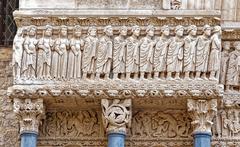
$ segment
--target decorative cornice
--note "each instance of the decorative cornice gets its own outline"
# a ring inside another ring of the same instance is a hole
[[[130,128],[131,126],[132,112],[131,107],[132,109],[132,103],[131,99],[127,99],[123,100],[122,101],[118,99],[110,100],[106,99],[102,99],[101,103],[102,107],[102,114],[103,124],[105,128],[107,133],[121,133],[126,134],[127,130],[127,128]]]
[[[191,123],[194,129],[193,133],[202,132],[206,132],[211,133],[211,128],[213,124],[213,118],[216,114],[217,110],[217,99],[207,100],[196,100],[188,99],[187,105],[189,114],[193,121]]]
[[[45,111],[43,103],[43,99],[38,99],[34,100],[30,99],[24,99],[14,98],[13,110],[18,118],[19,119],[20,127],[20,134],[25,133],[29,133],[29,132],[38,134],[38,129],[41,119],[45,118],[44,117]]]

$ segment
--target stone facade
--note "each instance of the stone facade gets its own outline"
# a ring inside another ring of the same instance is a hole
[[[151,0],[147,2],[140,0],[103,0],[99,1],[85,0],[51,0],[47,2],[43,0],[20,0],[20,8],[13,13],[18,29],[12,49],[0,49],[0,92],[0,132],[0,146],[6,147],[19,146],[21,141],[20,134],[29,133],[38,134],[37,147],[92,147],[106,147],[112,134],[123,134],[126,138],[125,146],[144,147],[188,147],[196,145],[196,134],[203,133],[212,135],[212,147],[240,147],[239,111],[240,85],[240,27],[238,15],[239,2],[235,0],[224,0],[220,3],[216,0],[203,1],[199,0]]]

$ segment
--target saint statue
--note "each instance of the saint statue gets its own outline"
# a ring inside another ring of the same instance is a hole
[[[29,27],[28,33],[26,37],[23,46],[24,44],[24,49],[22,61],[22,72],[25,79],[35,79],[36,75],[36,52],[38,41],[36,38],[36,33],[37,29],[35,25],[34,27],[33,25]]]
[[[155,46],[155,49],[153,57],[154,73],[154,79],[158,79],[160,74],[160,79],[164,79],[165,77],[166,68],[167,60],[167,53],[169,45],[171,41],[170,36],[170,30],[169,26],[166,25],[161,28],[161,33],[162,33],[161,37],[157,39],[157,42]]]
[[[175,28],[175,33],[176,33],[175,37],[173,37],[172,41],[170,43],[167,55],[167,79],[172,80],[172,73],[175,73],[175,79],[178,80],[180,79],[180,72],[182,72],[183,62],[183,52],[184,40],[183,36],[184,30],[183,26],[179,25]]]
[[[127,37],[127,44],[126,61],[126,79],[129,80],[132,73],[133,75],[134,73],[134,77],[132,77],[136,80],[138,78],[139,66],[139,40],[138,38],[140,34],[140,27],[136,25],[132,27],[132,37],[131,35],[128,39]]]
[[[147,74],[147,79],[150,79],[153,69],[153,59],[154,47],[156,43],[155,42],[153,39],[154,33],[155,28],[151,25],[149,25],[146,30],[146,37],[145,37],[140,40],[140,45],[139,43],[140,49],[140,79],[144,79],[145,74]]]
[[[199,36],[198,39],[196,55],[196,79],[201,80],[200,76],[201,76],[202,73],[202,79],[207,80],[206,76],[209,57],[210,48],[211,42],[211,37],[210,39],[211,33],[211,27],[209,25],[205,25],[203,28],[203,32],[204,31],[203,35]]]
[[[239,88],[239,82],[240,78],[239,80],[240,74],[240,43],[239,41],[235,41],[237,42],[234,42],[234,46],[235,50],[230,53],[229,63],[227,72],[226,81],[226,89],[227,91],[234,90],[234,86],[235,87]]]
[[[19,28],[17,31],[15,38],[14,36],[13,47],[13,55],[12,59],[13,69],[13,75],[15,80],[20,78],[21,74],[21,68],[23,49],[24,38],[23,37],[23,28]]]
[[[63,25],[60,28],[59,33],[59,37],[56,39],[54,49],[55,52],[53,52],[52,60],[52,64],[53,78],[57,78],[56,77],[61,80],[65,80],[66,79],[67,71],[68,53],[67,51],[69,47],[69,41],[67,35],[68,37],[68,30],[67,26]]]
[[[79,79],[81,78],[82,54],[83,47],[84,43],[83,39],[81,38],[82,32],[82,30],[80,26],[78,25],[76,25],[73,30],[74,37],[70,40],[70,45],[68,61],[68,68],[67,75],[69,79]]]
[[[123,79],[124,77],[125,71],[126,55],[126,41],[125,37],[127,36],[127,28],[126,26],[122,26],[120,29],[120,33],[119,36],[115,37],[114,40],[113,57],[113,78],[115,79],[119,78],[118,77],[120,73],[120,79]]]
[[[197,38],[196,36],[197,34],[197,27],[195,25],[191,25],[190,27],[189,25],[187,32],[188,30],[188,36],[185,37],[184,42],[184,58],[183,69],[185,76],[184,78],[187,80],[191,79],[190,78],[190,72],[193,75],[195,71],[196,57]]]
[[[104,28],[104,36],[101,37],[99,41],[99,45],[98,46],[96,56],[97,54],[96,63],[96,79],[100,79],[100,75],[103,74],[104,78],[105,79],[109,79],[111,67],[112,60],[112,56],[113,44],[111,37],[112,35],[113,37],[113,31],[112,26],[109,25]]]
[[[85,38],[84,43],[85,41],[83,50],[82,65],[83,79],[87,79],[87,74],[90,74],[90,77],[92,80],[95,73],[95,68],[96,52],[98,45],[97,31],[95,26],[88,28],[88,36]]]
[[[40,79],[51,79],[50,73],[51,61],[51,51],[54,44],[54,42],[52,38],[52,26],[48,25],[46,25],[46,27],[43,33],[43,34],[42,38],[39,39],[38,46],[38,51],[37,68],[37,77]]]
[[[224,43],[223,41],[223,51],[221,53],[221,62],[220,77],[220,83],[224,85],[226,84],[226,78],[228,66],[229,60],[229,53],[231,45],[229,41],[225,41]]]
[[[210,73],[209,81],[210,80],[216,80],[214,81],[218,80],[220,67],[221,57],[221,27],[219,26],[215,26],[213,29],[212,33],[213,33],[212,37],[211,38],[211,48],[209,60],[208,70]]]

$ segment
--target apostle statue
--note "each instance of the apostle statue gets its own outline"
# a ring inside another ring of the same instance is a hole
[[[127,44],[126,61],[126,79],[129,80],[132,73],[133,75],[134,73],[134,77],[132,77],[136,80],[138,78],[139,66],[139,40],[138,38],[140,34],[140,27],[136,25],[132,27],[132,37],[131,35],[128,39],[127,37]]]
[[[170,36],[169,38],[170,33],[170,29],[169,26],[165,25],[161,28],[161,33],[162,33],[161,37],[157,39],[157,42],[155,46],[155,49],[153,57],[154,63],[153,61],[154,69],[154,79],[158,79],[160,74],[160,79],[164,79],[165,77],[166,68],[167,60],[167,53],[169,45],[171,41]]]
[[[42,38],[39,39],[38,46],[38,51],[37,68],[37,78],[42,79],[49,79],[51,78],[50,74],[51,60],[51,51],[54,44],[54,42],[52,38],[52,26],[48,25],[46,25],[46,27],[43,33],[43,34]]]
[[[115,79],[119,78],[118,77],[120,73],[120,79],[124,79],[125,68],[126,58],[126,41],[125,37],[127,36],[127,30],[128,30],[126,26],[122,26],[120,29],[120,33],[119,36],[115,37],[114,40],[113,57],[113,78]]]
[[[21,68],[23,49],[24,38],[23,37],[23,28],[19,28],[17,31],[15,38],[14,36],[13,47],[13,55],[12,59],[13,71],[14,78],[15,80],[20,78],[21,74]]]
[[[205,25],[203,28],[203,35],[199,36],[198,39],[196,55],[196,79],[201,80],[201,73],[202,75],[202,79],[207,80],[206,75],[208,68],[207,69],[208,65],[209,56],[211,41],[211,37],[210,39],[211,33],[211,27],[209,25]]]
[[[56,57],[54,53],[53,56],[53,60],[52,58],[53,64],[53,71],[54,77],[56,77],[61,80],[65,80],[66,79],[68,55],[68,53],[67,51],[69,47],[69,41],[67,35],[68,37],[68,30],[67,26],[63,25],[60,28],[59,33],[59,37],[56,39],[54,49],[57,52]]]
[[[81,78],[82,54],[83,47],[84,43],[83,39],[81,38],[82,32],[82,30],[80,26],[78,25],[76,25],[73,30],[73,37],[70,41],[70,45],[68,61],[68,68],[67,75],[69,79],[79,79]]]
[[[211,38],[211,48],[209,60],[208,70],[210,73],[209,81],[210,80],[218,80],[220,67],[221,57],[221,27],[219,26],[215,26],[213,29],[212,33],[213,33],[212,37]]]
[[[154,47],[156,43],[155,42],[153,39],[154,34],[154,30],[155,30],[154,26],[150,25],[148,25],[146,31],[146,37],[143,37],[140,41],[140,74],[140,79],[144,79],[145,74],[147,75],[147,79],[150,79],[153,69],[153,59]]]
[[[223,51],[221,53],[221,63],[220,78],[220,83],[224,85],[226,84],[226,78],[228,66],[229,59],[229,55],[230,47],[231,45],[229,41],[225,41],[224,43],[223,41]]]
[[[169,49],[167,55],[167,79],[171,80],[173,79],[172,77],[173,75],[171,74],[175,73],[175,78],[176,80],[180,80],[180,72],[182,72],[183,60],[183,52],[184,40],[183,36],[184,30],[183,26],[179,25],[175,28],[175,34],[176,32],[175,38],[174,36],[169,46]]]
[[[90,74],[90,78],[93,79],[95,71],[95,64],[96,56],[96,52],[98,45],[97,31],[95,26],[93,26],[88,29],[88,36],[85,38],[84,43],[83,53],[82,62],[82,66],[83,78],[84,80],[87,79],[87,75]]]
[[[196,38],[197,32],[197,27],[195,25],[191,25],[190,27],[189,25],[187,32],[188,30],[188,35],[185,37],[184,42],[184,56],[183,69],[185,76],[184,78],[187,80],[191,79],[190,78],[190,73],[194,74],[195,70],[196,58],[196,54],[197,40],[197,36]]]
[[[112,35],[113,37],[113,31],[112,26],[109,25],[104,28],[104,36],[101,37],[99,41],[99,47],[98,45],[96,56],[97,54],[96,63],[96,79],[100,79],[100,75],[103,74],[104,78],[105,79],[109,79],[111,67],[112,60],[112,56],[113,44],[111,37]]]
[[[230,53],[229,63],[227,72],[226,81],[226,89],[227,91],[234,90],[234,86],[235,87],[239,88],[239,82],[240,78],[239,80],[240,74],[240,43],[239,41],[235,41],[237,42],[234,42],[234,46],[235,50]]]
[[[36,52],[38,41],[36,38],[36,33],[37,29],[35,25],[34,27],[33,25],[29,27],[28,33],[26,37],[23,46],[24,44],[24,49],[22,61],[22,72],[25,79],[35,79],[36,75]]]

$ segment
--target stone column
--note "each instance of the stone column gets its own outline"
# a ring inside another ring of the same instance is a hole
[[[20,125],[20,131],[21,143],[21,147],[36,147],[37,145],[37,140],[39,124],[42,119],[43,119],[44,113],[45,112],[44,109],[43,100],[41,99],[33,99],[35,100],[29,99],[21,99],[15,98],[14,100],[13,109],[15,113],[18,118]]]
[[[125,141],[127,130],[127,128],[129,128],[131,124],[132,113],[131,108],[132,104],[131,99],[122,100],[116,99],[112,100],[102,99],[101,103],[102,109],[102,114],[103,124],[106,130],[106,131],[108,138],[108,147],[124,147],[125,145]]]
[[[213,124],[213,118],[216,114],[217,110],[217,99],[205,100],[198,100],[188,99],[187,106],[188,104],[188,112],[189,112],[192,119],[192,121],[191,123],[194,129],[193,133],[194,139],[194,147],[211,147],[211,137],[212,135],[211,128]]]

